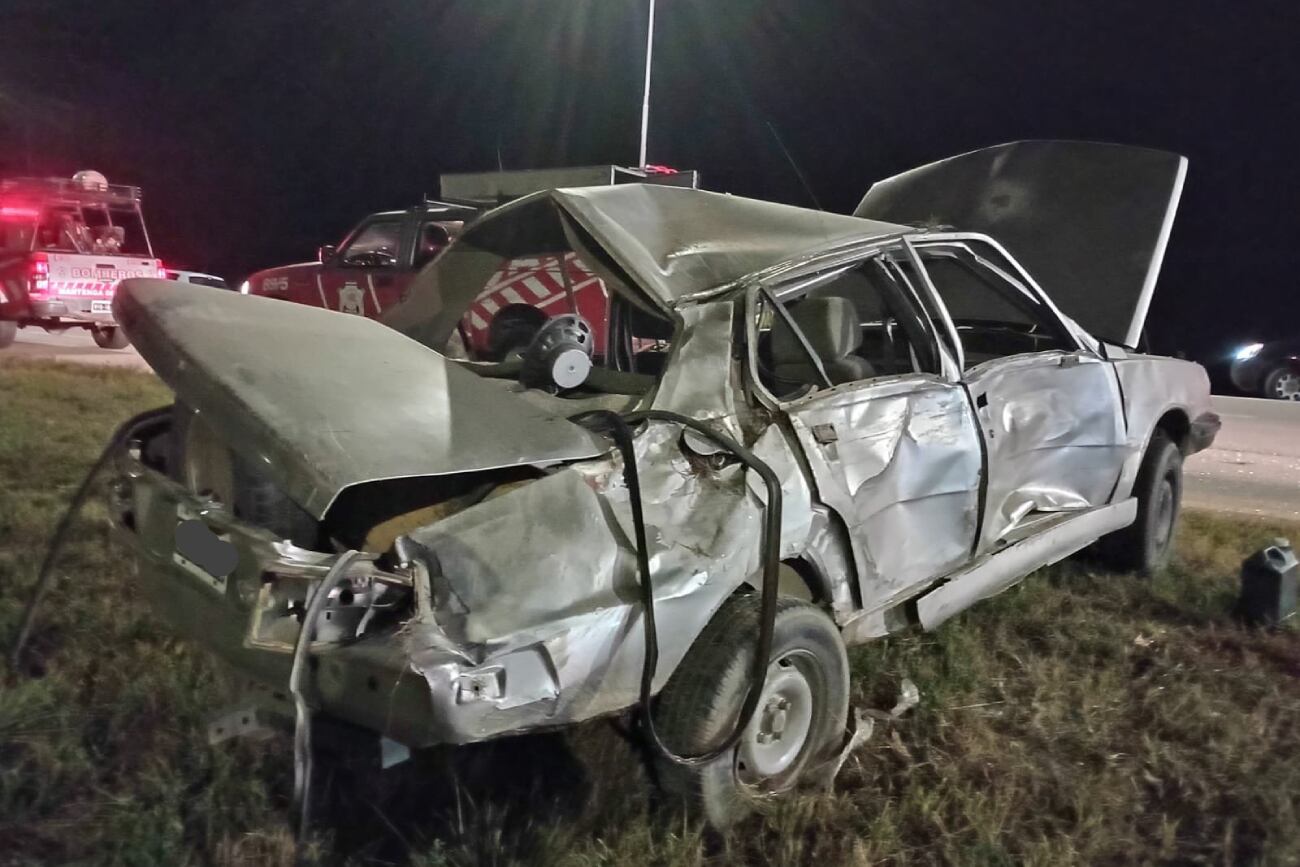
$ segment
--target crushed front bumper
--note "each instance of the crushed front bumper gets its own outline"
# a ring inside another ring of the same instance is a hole
[[[140,460],[137,449],[129,445],[114,457],[108,511],[119,534],[136,552],[140,587],[154,610],[184,636],[206,647],[258,689],[259,699],[273,711],[289,709],[289,675],[299,618],[308,598],[336,560],[336,555],[301,549],[234,518],[218,504],[196,496]],[[303,689],[310,705],[331,716],[412,747],[465,743],[567,721],[555,718],[559,687],[550,655],[538,645],[462,648],[451,642],[427,613],[427,600],[412,592],[409,620],[356,636],[356,617],[336,608],[334,622],[318,621]],[[216,576],[178,552],[177,526],[197,519],[238,554],[234,572]],[[380,569],[372,559],[361,559],[350,574],[361,582],[379,576],[394,584],[412,577]]]
[[[1199,414],[1191,423],[1188,436],[1188,453],[1193,454],[1210,447],[1213,443],[1222,425],[1220,416],[1216,413],[1209,411]]]

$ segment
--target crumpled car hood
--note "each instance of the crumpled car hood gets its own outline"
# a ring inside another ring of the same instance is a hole
[[[960,230],[989,234],[1006,247],[1065,313],[1095,336],[1136,347],[1141,334],[1183,186],[1187,160],[1178,154],[1138,147],[1079,141],[1022,141],[977,150],[916,168],[873,184],[855,211],[856,216],[912,224],[944,224]]]
[[[547,415],[521,397],[487,385],[479,377],[424,346],[370,319],[281,301],[154,279],[124,280],[115,295],[114,315],[142,356],[181,399],[201,413],[212,428],[243,457],[259,466],[299,505],[321,519],[340,492],[351,485],[386,479],[437,475],[524,465],[543,465],[598,456],[609,449],[602,440],[562,418]]]

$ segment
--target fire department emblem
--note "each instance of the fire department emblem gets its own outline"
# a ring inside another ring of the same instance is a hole
[[[355,282],[346,282],[339,290],[339,312],[359,315],[364,315],[363,307],[364,301],[364,293]]]

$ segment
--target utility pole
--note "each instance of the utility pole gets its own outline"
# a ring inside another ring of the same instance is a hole
[[[649,107],[655,12],[655,0],[649,0],[649,8],[645,63],[644,88],[641,121],[639,161],[638,166],[643,168],[647,163],[647,146]]]

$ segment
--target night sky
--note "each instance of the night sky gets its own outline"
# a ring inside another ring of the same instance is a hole
[[[1300,3],[1278,2],[1050,2],[659,0],[649,161],[700,170],[707,188],[839,211],[851,210],[873,179],[976,147],[1025,137],[1108,140],[1175,150],[1191,159],[1187,186],[1149,321],[1152,344],[1210,361],[1244,339],[1300,330],[1299,162],[1295,156],[1300,115]],[[646,0],[415,0],[318,2],[24,2],[0,0],[0,175],[101,170],[114,182],[142,185],[156,252],[169,264],[217,273],[237,282],[253,269],[307,258],[369,211],[414,205],[444,171],[636,162]],[[807,180],[806,189],[778,143],[774,129]]]

